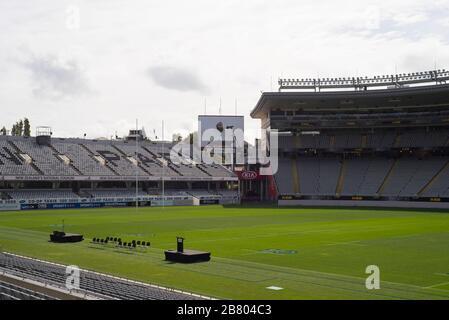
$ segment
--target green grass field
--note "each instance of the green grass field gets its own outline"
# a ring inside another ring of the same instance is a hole
[[[2,250],[66,264],[74,264],[80,267],[220,298],[237,299],[449,299],[449,212],[393,210],[313,208],[226,208],[219,206],[206,207],[180,207],[125,209],[97,209],[0,212],[0,246]],[[211,262],[191,265],[174,264],[164,261],[163,250],[175,248],[178,234],[186,238],[186,248],[212,251]],[[145,253],[136,253],[90,244],[92,237],[118,236],[125,240],[151,240],[152,248]],[[65,218],[66,232],[83,233],[86,241],[76,244],[53,244],[48,242],[49,232],[60,228],[61,220]],[[378,265],[381,272],[381,290],[365,289],[365,268],[369,265]],[[280,291],[267,290],[269,286],[283,287]]]

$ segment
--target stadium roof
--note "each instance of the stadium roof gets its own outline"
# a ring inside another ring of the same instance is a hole
[[[256,105],[250,114],[252,118],[264,119],[271,110],[292,110],[296,111],[301,110],[305,113],[309,111],[315,112],[330,112],[355,111],[359,112],[372,110],[381,111],[382,109],[401,108],[421,108],[438,107],[449,108],[449,84],[442,84],[438,85],[413,87],[405,87],[390,89],[368,90],[364,91],[300,92],[267,92],[262,94]]]
[[[435,70],[405,74],[385,75],[371,77],[329,78],[323,78],[289,79],[279,79],[279,91],[286,90],[309,90],[320,91],[328,89],[343,89],[362,90],[391,87],[396,88],[415,85],[438,84],[442,84],[449,80],[449,71],[444,70]]]

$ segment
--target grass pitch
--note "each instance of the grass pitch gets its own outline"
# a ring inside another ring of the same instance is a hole
[[[258,208],[207,206],[198,207],[134,208],[29,211],[15,212],[0,212],[0,246],[2,250],[66,264],[74,264],[80,267],[220,298],[237,299],[449,299],[449,212],[436,211],[312,208]],[[175,264],[164,261],[163,250],[176,248],[176,236],[185,236],[185,248],[212,251],[211,262],[189,265]],[[94,237],[120,236],[123,241],[138,240],[151,241],[151,248],[145,253],[132,253],[112,247],[92,246],[89,241]],[[48,242],[50,231],[59,229],[64,218],[67,232],[84,234],[86,241],[75,244],[55,244]],[[381,290],[367,290],[365,286],[365,270],[368,265],[378,265],[381,273]],[[271,285],[283,290],[268,290]]]

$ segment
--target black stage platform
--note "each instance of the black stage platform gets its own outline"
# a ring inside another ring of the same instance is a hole
[[[79,242],[83,241],[83,235],[75,234],[67,234],[64,232],[57,231],[53,231],[52,235],[51,233],[50,236],[50,240],[51,242],[64,243],[68,243]]]
[[[191,250],[184,250],[183,252],[179,252],[175,250],[166,250],[165,253],[165,260],[176,262],[184,263],[188,263],[203,262],[210,261],[210,257],[211,253],[210,252],[206,252]]]
[[[207,252],[192,250],[184,250],[184,238],[180,237],[177,237],[177,250],[165,250],[165,260],[174,262],[185,263],[205,262],[210,261],[211,252]]]

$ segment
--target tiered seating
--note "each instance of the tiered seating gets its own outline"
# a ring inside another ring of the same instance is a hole
[[[152,176],[159,177],[163,175],[172,178],[209,178],[213,176],[222,177],[236,177],[233,173],[218,165],[175,164],[170,161],[170,150],[171,144],[165,143],[156,143],[145,141],[139,143],[137,158],[140,167],[136,167],[136,146],[133,142],[115,141],[103,141],[53,138],[51,146],[38,145],[33,138],[11,137],[0,137],[0,175],[33,175],[74,176],[82,175],[91,176],[135,176],[137,171],[138,176]],[[30,160],[31,164],[27,164],[25,160],[20,156],[17,148]],[[8,140],[12,141],[13,145],[9,144]]]
[[[164,190],[164,195],[167,196],[187,197],[191,195],[185,191],[179,190]],[[148,195],[153,196],[162,196],[162,190],[158,189],[159,190],[148,190]]]
[[[380,187],[392,163],[391,160],[379,158],[368,158],[366,159],[361,158],[357,159],[350,159],[346,160],[346,171],[344,177],[341,195],[350,196],[361,195],[359,196],[375,195]]]
[[[312,158],[308,157],[306,158],[298,158],[297,164],[300,177],[300,189],[302,194],[309,195],[335,195],[335,192],[338,180],[341,164],[339,160],[331,158]]]
[[[17,140],[13,143],[23,152],[29,155],[32,159],[34,164],[46,175],[52,175],[59,176],[66,175],[75,176],[79,174],[76,171],[68,165],[64,163],[59,159],[55,153],[50,147],[36,144],[36,143],[24,140]]]
[[[319,136],[317,135],[301,135],[300,139],[301,143],[301,148],[310,149],[316,149],[318,145],[317,140],[318,142]]]
[[[40,174],[29,164],[25,163],[17,153],[7,141],[8,140],[0,139],[0,174],[5,175],[35,175]]]
[[[331,135],[320,135],[318,140],[318,144],[317,148],[322,149],[329,149],[331,146]]]
[[[163,143],[152,142],[148,143],[145,143],[145,147],[155,155],[158,157],[161,157],[162,155],[167,156],[171,155],[170,154],[171,144]]]
[[[231,177],[235,175],[233,173],[222,166],[216,164],[206,165],[202,164],[199,166],[205,170],[212,176],[227,177]]]
[[[18,286],[4,281],[0,281],[0,300],[55,300],[55,299],[47,295]]]
[[[408,130],[400,135],[399,147],[408,148],[428,148],[445,146],[445,145],[449,138],[449,130],[443,128],[431,129],[433,130],[428,131],[424,129],[420,129]]]
[[[346,162],[346,173],[344,177],[342,190],[340,195],[347,195],[351,196],[355,195],[359,195],[361,185],[363,184],[366,175],[369,168],[370,163],[370,159],[347,159]]]
[[[197,189],[199,190],[189,190],[189,193],[193,196],[197,198],[206,199],[214,199],[221,198],[221,195],[218,194],[211,191],[211,192],[207,190],[203,190]]]
[[[128,189],[114,189],[110,190],[104,189],[98,189],[94,190],[82,190],[89,194],[94,198],[118,198],[135,197],[136,195],[136,190]],[[139,197],[148,196],[148,194],[142,190],[138,190],[137,194]]]
[[[394,165],[394,159],[377,158],[358,158],[345,160],[345,167],[340,196],[376,196],[380,191],[380,196],[397,197],[409,197],[422,196],[445,197],[449,196],[449,157],[433,157],[421,160],[413,157],[406,157],[398,159]],[[341,160],[334,158],[324,158],[300,157],[297,161],[300,179],[300,193],[304,195],[318,195],[322,196],[335,195],[337,183],[341,166]],[[291,165],[291,159],[279,158],[279,169],[275,176],[280,194],[294,194]],[[426,190],[419,194],[424,188]]]
[[[138,156],[140,165],[146,169],[151,174],[155,176],[161,176],[162,174],[165,176],[179,176],[179,174],[174,171],[167,166],[163,168],[161,163],[159,159],[155,158],[155,154],[152,154],[145,150],[147,148],[143,148],[143,145],[139,145],[137,149],[138,151]],[[136,158],[136,147],[135,143],[126,143],[122,142],[120,143],[114,143],[114,146],[120,150],[129,157]],[[150,144],[145,143],[144,146],[148,146]]]
[[[393,163],[393,160],[380,158],[378,159],[371,159],[368,168],[364,176],[362,183],[359,188],[359,191],[357,195],[362,195],[371,196],[376,195]]]
[[[196,165],[192,165],[184,164],[180,163],[182,164],[172,164],[176,169],[178,171],[185,177],[208,177],[208,175],[199,169],[198,169]],[[213,170],[212,166],[208,166],[206,170],[209,169]]]
[[[422,196],[433,197],[449,197],[449,163],[448,165],[447,161],[445,166],[438,176],[436,176],[434,181],[432,181],[430,185],[424,191],[422,195]]]
[[[234,199],[238,199],[239,197],[238,191],[234,190],[218,190],[218,194],[222,196],[223,198]]]
[[[51,199],[71,199],[80,198],[70,190],[57,189],[55,190],[4,190],[5,194],[6,193],[14,199],[32,200]]]
[[[378,131],[371,133],[364,133],[357,131],[348,131],[350,130],[331,132],[323,132],[318,135],[303,134],[299,138],[299,149],[328,149],[337,150],[366,148],[364,149],[385,150],[393,147],[400,148],[424,148],[441,147],[446,146],[449,139],[449,130],[444,128],[433,129],[428,131],[424,128],[420,129],[415,129],[405,130],[401,133],[397,130],[389,129],[391,130]],[[295,143],[295,136],[279,136],[279,148],[284,151],[294,151],[298,148]],[[362,147],[362,136],[366,136],[366,145]],[[331,143],[333,137],[335,143]]]
[[[383,190],[383,194],[391,196],[391,195],[408,196],[415,196],[435,174],[439,171],[446,161],[441,158],[436,158],[424,160],[409,158],[405,158],[403,159],[399,159]]]
[[[292,150],[295,149],[295,144],[294,137],[292,136],[279,136],[278,142],[279,148],[284,149],[288,149]]]
[[[92,141],[88,141],[82,144],[87,147],[94,155],[99,156],[104,159],[109,166],[116,172],[120,175],[127,176],[135,176],[137,171],[138,175],[146,176],[147,175],[142,169],[138,168],[131,162],[120,154],[120,152],[114,148],[112,146],[109,142],[104,142],[98,143]]]
[[[93,159],[90,155],[87,150],[83,148],[80,144],[76,143],[58,142],[57,141],[52,144],[57,151],[61,154],[65,155],[72,161],[73,165],[81,171],[85,175],[89,175],[94,176],[98,175],[107,176],[114,176],[114,173],[106,167],[99,164],[97,160]]]
[[[289,194],[293,193],[293,185],[291,165],[291,159],[283,158],[279,158],[278,165],[278,170],[276,174],[275,175],[275,179],[277,183],[278,189],[278,191],[282,194]]]
[[[102,299],[139,300],[181,300],[200,299],[200,297],[163,288],[109,276],[84,270],[80,271],[80,292]],[[0,253],[0,270],[4,270],[13,275],[53,285],[61,288],[65,288],[66,278],[66,267],[62,266]]]

